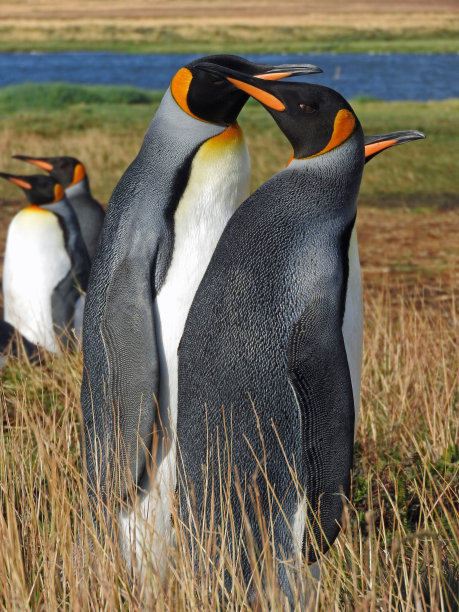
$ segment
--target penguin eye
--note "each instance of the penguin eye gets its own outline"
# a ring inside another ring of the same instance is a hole
[[[315,106],[304,104],[299,104],[299,108],[302,112],[309,113],[313,113],[317,111],[318,110]]]

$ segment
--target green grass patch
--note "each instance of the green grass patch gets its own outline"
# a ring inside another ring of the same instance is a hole
[[[69,154],[79,157],[88,164],[92,185],[97,197],[106,203],[117,181],[138,151],[149,123],[162,97],[162,93],[126,87],[85,86],[58,83],[54,84],[27,84],[0,88],[0,130],[3,136],[0,146],[3,171],[24,172],[28,169],[9,159],[12,153],[47,155]],[[459,195],[456,161],[459,156],[459,100],[454,99],[437,102],[389,102],[360,98],[352,102],[366,133],[374,134],[414,128],[425,132],[427,139],[391,149],[372,160],[366,168],[360,196],[361,203],[371,205],[408,207],[421,210],[450,208],[458,205]],[[240,123],[245,132],[252,159],[254,189],[285,165],[291,155],[290,145],[265,110],[251,99],[241,113]],[[11,186],[2,182],[0,186],[0,197],[14,194]]]
[[[373,28],[310,27],[304,26],[260,27],[237,25],[230,27],[212,25],[205,27],[192,26],[187,29],[180,27],[164,26],[127,29],[114,25],[102,26],[85,36],[84,27],[77,25],[63,29],[37,30],[38,34],[30,39],[22,38],[21,33],[10,26],[0,27],[0,52],[100,50],[139,53],[252,53],[260,52],[315,53],[321,52],[344,53],[379,52],[434,53],[455,53],[459,51],[458,31],[446,29],[415,29],[407,28],[395,31]]]

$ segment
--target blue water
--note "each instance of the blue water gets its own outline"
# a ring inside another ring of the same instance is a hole
[[[267,55],[245,55],[252,60],[270,64],[307,62],[315,64],[324,70],[324,74],[310,76],[308,80],[332,87],[348,98],[366,96],[386,100],[437,100],[459,96],[459,54],[351,54]],[[199,56],[183,54],[123,54],[108,52],[61,52],[57,53],[28,53],[0,54],[0,87],[14,83],[63,81],[75,83],[96,84],[131,85],[149,89],[165,89],[176,71],[181,67]]]

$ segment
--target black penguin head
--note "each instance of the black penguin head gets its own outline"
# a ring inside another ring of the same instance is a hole
[[[318,156],[337,147],[357,131],[361,129],[359,121],[349,103],[337,92],[327,87],[305,83],[273,82],[252,77],[227,69],[206,65],[201,69],[210,71],[231,82],[234,86],[250,95],[264,105],[292,145],[295,158],[300,159]]]
[[[63,187],[53,177],[44,175],[14,175],[7,173],[0,173],[0,177],[4,178],[15,184],[21,188],[25,194],[30,204],[39,206],[42,205],[55,203],[60,201],[66,196]]]
[[[77,183],[87,176],[84,165],[77,159],[73,157],[64,156],[56,157],[44,157],[40,158],[22,155],[13,155],[12,157],[32,164],[46,171],[64,187],[65,189]]]
[[[251,62],[243,58],[232,55],[214,55],[204,57],[194,61],[178,71],[172,80],[170,89],[173,97],[179,106],[188,114],[198,119],[219,125],[228,126],[235,122],[239,113],[248,98],[248,94],[217,74],[199,68],[202,64],[234,70],[244,75],[257,77],[261,79],[275,80],[291,76],[320,72],[319,68],[308,64],[302,65],[288,65],[272,66]]]
[[[425,135],[421,132],[414,130],[408,130],[404,131],[400,131],[383,134],[365,136],[365,164],[379,153],[392,147],[414,140],[421,139],[425,139]]]

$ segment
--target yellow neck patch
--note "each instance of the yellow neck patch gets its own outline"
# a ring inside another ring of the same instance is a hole
[[[47,213],[49,212],[45,209],[42,209],[40,206],[33,204],[29,206],[28,206],[23,210],[27,212],[43,213]]]
[[[335,148],[344,142],[353,132],[355,128],[355,117],[349,110],[341,109],[337,114],[335,118],[333,132],[330,140],[326,147],[319,152],[303,159],[309,159],[323,154]]]
[[[189,89],[193,76],[190,70],[186,68],[182,68],[176,73],[171,82],[170,89],[173,97],[176,102],[184,112],[198,120],[202,120],[190,111],[187,102],[187,97]]]
[[[234,151],[244,144],[244,137],[241,129],[237,122],[234,122],[221,133],[209,139],[203,143],[199,151],[201,159],[211,160],[225,152]]]

